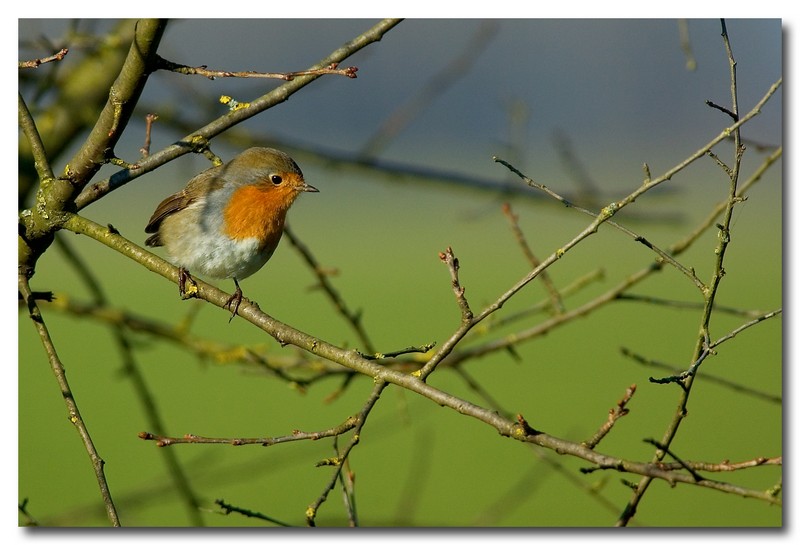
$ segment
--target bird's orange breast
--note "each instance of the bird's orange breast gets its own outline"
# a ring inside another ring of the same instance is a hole
[[[255,238],[261,241],[261,248],[270,247],[274,249],[281,237],[286,214],[294,196],[268,186],[260,188],[255,185],[247,185],[236,190],[232,195],[224,211],[224,222],[226,235],[235,240]]]

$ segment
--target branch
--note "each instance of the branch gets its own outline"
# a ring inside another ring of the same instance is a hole
[[[165,436],[144,431],[137,434],[140,439],[148,441],[155,441],[158,447],[166,447],[178,444],[224,444],[233,446],[258,445],[267,447],[288,442],[308,440],[315,441],[323,438],[339,436],[355,428],[358,422],[356,417],[348,417],[343,423],[327,429],[313,432],[304,432],[296,429],[289,435],[269,437],[207,437],[188,433],[180,437]]]
[[[450,273],[453,292],[454,292],[458,306],[461,311],[462,325],[470,325],[473,319],[473,314],[465,297],[465,287],[461,286],[458,276],[458,271],[460,266],[459,261],[453,253],[452,248],[448,247],[445,251],[439,254],[440,260],[446,264]]]
[[[337,481],[341,479],[343,469],[353,448],[357,445],[360,440],[363,427],[368,417],[381,395],[384,389],[388,386],[388,382],[381,380],[376,380],[371,393],[361,410],[351,418],[354,422],[354,430],[348,445],[337,456],[331,465],[335,466],[334,472],[319,497],[309,505],[306,511],[306,521],[309,526],[315,526],[315,519],[320,506],[325,502],[330,491],[332,491]],[[347,505],[350,518],[354,523],[355,515],[353,505]],[[347,494],[347,490],[343,491]]]
[[[224,71],[207,69],[208,66],[192,67],[172,62],[159,56],[156,61],[157,69],[170,71],[186,75],[200,75],[211,79],[232,77],[239,78],[254,78],[277,79],[289,81],[301,76],[341,75],[353,79],[357,77],[358,68],[353,66],[339,69],[338,63],[334,62],[325,67],[285,73],[246,71]]]
[[[617,420],[630,413],[626,406],[636,391],[636,385],[632,384],[626,391],[625,395],[618,401],[616,406],[609,411],[608,419],[592,437],[583,443],[587,448],[594,449],[599,443],[611,430]]]
[[[43,182],[54,179],[54,177],[43,141],[33,118],[21,94],[18,94],[18,112],[19,124],[31,148],[31,153],[34,160],[34,165],[39,179]]]
[[[38,68],[42,64],[51,62],[56,61],[61,61],[67,54],[69,50],[66,48],[62,48],[61,50],[52,55],[47,57],[39,58],[28,61],[20,61],[18,64],[18,68]]]
[[[782,466],[782,456],[776,457],[758,457],[753,459],[735,463],[726,460],[718,463],[702,462],[684,461],[672,463],[661,463],[662,467],[673,470],[685,468],[697,471],[718,472],[729,472],[769,465]]]
[[[237,513],[249,518],[254,518],[266,521],[282,527],[290,527],[291,525],[278,520],[272,517],[256,512],[229,504],[222,499],[218,499],[213,502],[219,506],[223,513],[223,514],[228,515],[233,512]]]

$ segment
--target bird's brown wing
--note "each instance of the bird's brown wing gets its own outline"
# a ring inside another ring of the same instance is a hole
[[[163,200],[157,207],[145,228],[145,233],[156,233],[146,240],[146,244],[150,246],[160,246],[161,244],[158,234],[159,227],[164,218],[187,207],[209,192],[218,189],[225,181],[218,175],[220,167],[214,167],[199,174],[190,181],[185,188]]]

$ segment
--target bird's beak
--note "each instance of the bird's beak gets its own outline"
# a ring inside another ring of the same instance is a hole
[[[300,189],[305,192],[318,192],[320,191],[316,188],[310,185],[304,183],[304,184]]]

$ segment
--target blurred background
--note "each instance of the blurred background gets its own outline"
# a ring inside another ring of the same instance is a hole
[[[380,352],[445,340],[458,326],[459,314],[439,252],[451,245],[461,262],[461,280],[474,311],[490,303],[530,270],[501,208],[509,202],[533,251],[543,260],[582,230],[591,220],[536,192],[491,158],[501,157],[538,182],[596,211],[642,184],[644,162],[656,178],[730,126],[730,118],[705,103],[730,104],[729,67],[718,20],[414,20],[403,21],[378,42],[341,63],[359,67],[357,80],[328,75],[212,142],[212,150],[226,160],[250,145],[270,145],[289,151],[320,193],[301,197],[288,216],[292,231],[335,276],[330,278],[350,307],[362,311],[363,324]],[[484,425],[392,387],[386,390],[350,460],[362,525],[612,526],[631,495],[618,474],[578,473],[587,464],[505,440]],[[592,435],[631,383],[639,386],[627,415],[597,450],[644,462],[654,451],[643,439],[661,437],[678,401],[678,387],[649,384],[648,377],[669,374],[634,363],[621,348],[683,369],[688,365],[700,318],[698,310],[618,302],[517,348],[464,363],[464,374],[443,368],[430,378],[430,384],[485,406],[493,398],[505,412],[522,413],[535,428],[578,442]],[[135,356],[170,433],[228,437],[276,436],[333,427],[361,407],[373,383],[357,377],[334,402],[328,399],[341,385],[335,377],[313,384],[304,394],[253,366],[200,358],[147,334],[134,334]],[[107,325],[50,309],[44,313],[106,471],[124,526],[191,525],[170,484],[159,448],[136,437],[148,428]],[[707,373],[760,392],[754,396],[712,381],[698,381],[674,448],[686,459],[714,462],[780,455],[782,443],[781,318],[750,328],[703,365]],[[19,499],[43,525],[87,526],[107,524],[85,451],[70,424],[38,338],[22,313],[19,324]],[[263,447],[179,445],[173,448],[207,510],[201,515],[206,525],[262,526],[263,521],[218,513],[212,501],[219,498],[298,526],[332,471],[313,464],[335,454],[330,440]],[[158,52],[172,62],[221,70],[282,72],[306,69],[377,22],[365,19],[208,20],[171,20]],[[216,307],[178,299],[176,287],[88,239],[64,234],[70,247],[93,267],[112,306],[170,325],[192,318],[191,332],[201,339],[262,349],[267,358],[291,357],[294,352]],[[780,164],[768,171],[736,211],[719,305],[766,312],[782,306],[782,185]],[[220,94],[246,103],[280,84],[277,80],[193,77],[159,71],[151,76],[135,116],[115,152],[134,163],[145,138],[144,116],[157,113],[150,150],[157,151],[225,113]],[[285,239],[267,267],[241,284],[246,295],[277,319],[340,346],[359,347],[357,338],[327,300],[295,249]],[[698,161],[614,218],[663,248],[683,238],[727,195],[727,180],[711,158]],[[732,495],[656,482],[643,500],[634,524],[645,526],[774,526],[782,524],[781,509]],[[548,270],[560,290],[591,273],[596,277],[565,305],[575,309],[651,263],[654,254],[615,230],[604,228]],[[81,212],[100,224],[112,223],[128,239],[143,245],[144,226],[157,204],[209,164],[202,156],[184,156],[114,192]],[[748,112],[782,74],[781,20],[727,20],[737,71],[740,112]],[[93,42],[84,36],[104,33],[118,21],[19,20],[19,60],[40,57],[69,45],[58,75],[64,78]],[[745,128],[744,180],[782,141],[782,89]],[[84,302],[90,293],[57,246],[41,259],[32,287]],[[640,295],[698,303],[700,294],[683,276],[669,267],[632,290]],[[680,260],[706,282],[711,277],[716,230],[710,230]],[[755,489],[767,489],[779,481],[780,469],[766,467],[713,477]],[[35,89],[53,66],[20,73],[21,95],[43,109],[52,97]],[[535,281],[505,307],[498,319],[547,299],[545,286]],[[319,512],[318,525],[346,525],[338,488]],[[746,317],[719,313],[712,324],[715,339],[747,321]],[[731,162],[732,145],[724,143],[715,152]],[[60,173],[75,147],[53,161]],[[95,179],[103,180],[119,169],[108,166]]]

